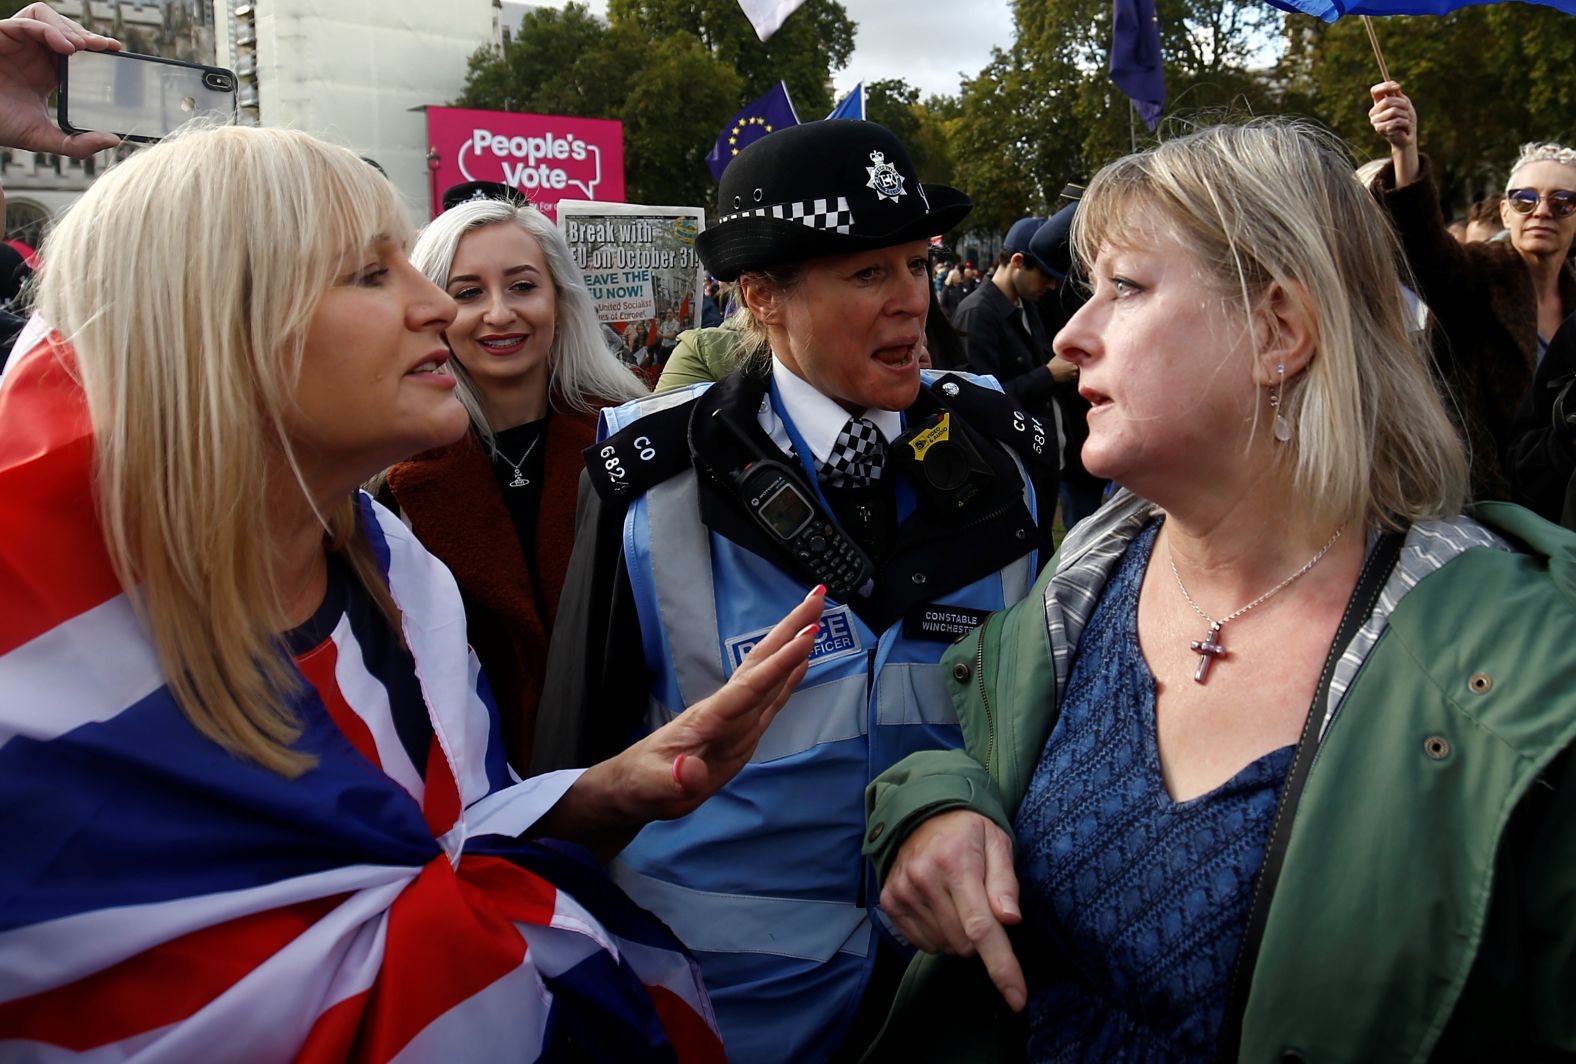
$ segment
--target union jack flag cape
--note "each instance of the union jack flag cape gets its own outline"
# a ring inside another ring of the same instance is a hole
[[[403,783],[387,703],[341,631],[295,707],[317,767],[290,781],[224,751],[189,726],[163,684],[156,657],[112,572],[89,494],[92,434],[69,350],[46,339],[12,362],[0,387],[0,1061],[268,1061],[723,1060],[721,1045],[697,969],[665,927],[627,900],[578,849],[515,839],[569,787],[574,772],[518,783],[505,763],[490,697],[466,642],[463,608],[452,578],[389,513],[362,497],[364,525],[386,569],[433,732],[425,775]]]

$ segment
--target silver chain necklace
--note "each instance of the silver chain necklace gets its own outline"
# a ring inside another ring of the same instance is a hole
[[[514,478],[506,485],[511,488],[518,488],[530,486],[531,481],[523,475],[521,467],[528,459],[544,436],[545,432],[532,441],[518,462],[512,461],[494,443],[494,452],[508,465],[513,469]]]
[[[1279,583],[1250,602],[1217,621],[1198,605],[1187,590],[1178,571],[1168,542],[1168,561],[1178,587],[1188,605],[1210,625],[1204,639],[1190,642],[1190,649],[1200,657],[1194,678],[1196,683],[1202,684],[1206,682],[1210,667],[1214,660],[1225,656],[1226,652],[1218,637],[1223,625],[1240,617],[1277,594],[1311,570],[1333,547],[1344,531],[1343,525],[1338,527],[1327,543],[1303,566]]]

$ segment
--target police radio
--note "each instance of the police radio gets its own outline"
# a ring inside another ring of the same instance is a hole
[[[762,455],[748,462],[742,469],[727,474],[735,498],[774,542],[815,579],[824,584],[835,598],[846,599],[860,590],[873,575],[874,565],[857,543],[823,512],[816,499],[799,484],[787,465]],[[719,411],[713,416],[752,451],[758,450],[752,442]]]

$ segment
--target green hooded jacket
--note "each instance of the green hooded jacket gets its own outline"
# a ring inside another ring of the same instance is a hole
[[[1576,764],[1569,751],[1576,734],[1576,536],[1508,503],[1474,507],[1470,515],[1513,544],[1515,551],[1468,549],[1417,583],[1400,601],[1349,687],[1315,754],[1290,830],[1284,865],[1273,890],[1241,1021],[1240,1062],[1576,1060]],[[883,878],[904,838],[922,819],[950,809],[970,807],[1008,831],[1059,710],[1046,589],[1081,539],[1075,534],[1046,568],[1032,593],[953,648],[946,658],[967,749],[913,754],[869,785],[866,850]],[[1023,1058],[1025,1027],[1004,1005],[976,958],[920,955],[912,962],[871,1060],[997,1061]]]

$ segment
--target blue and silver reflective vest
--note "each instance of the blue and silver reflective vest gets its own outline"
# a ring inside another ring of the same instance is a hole
[[[753,758],[730,784],[685,819],[648,825],[612,865],[613,878],[630,896],[664,920],[699,958],[730,1059],[745,1064],[826,1060],[842,1042],[869,979],[882,920],[860,848],[864,830],[863,794],[868,781],[913,751],[961,746],[961,733],[937,662],[948,641],[906,636],[902,619],[875,632],[846,604],[829,599],[808,674],[764,735]],[[623,528],[623,552],[638,611],[650,686],[647,724],[654,729],[722,685],[750,649],[806,592],[805,580],[708,529],[700,520],[697,474],[690,468],[640,493],[629,504]],[[1037,572],[1038,551],[1029,551],[1001,570],[928,601],[934,616],[971,617],[1004,608],[1026,595]],[[615,434],[645,415],[693,399],[705,386],[645,398],[604,413],[599,439]],[[1037,512],[1032,483],[1015,454],[1028,514]],[[946,549],[969,551],[968,532]]]

